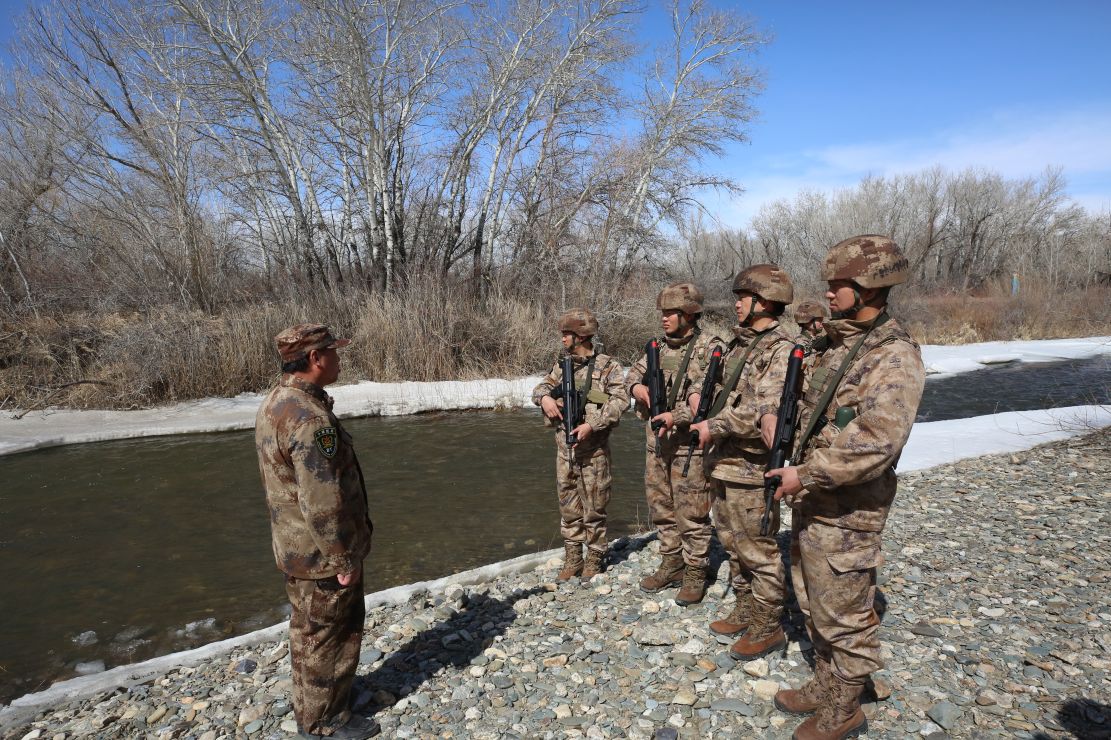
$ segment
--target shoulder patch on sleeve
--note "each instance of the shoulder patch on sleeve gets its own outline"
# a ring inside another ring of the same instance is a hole
[[[338,435],[335,427],[323,427],[314,432],[314,438],[317,446],[321,453],[328,458],[332,458],[336,455],[338,448]]]

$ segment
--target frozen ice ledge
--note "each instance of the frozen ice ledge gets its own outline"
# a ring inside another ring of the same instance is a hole
[[[242,394],[233,398],[214,398],[143,410],[121,411],[51,409],[31,412],[18,421],[7,414],[0,416],[0,455],[60,445],[143,437],[251,429],[263,394]],[[521,407],[530,404],[530,394],[540,376],[512,380],[494,379],[467,381],[380,383],[362,382],[328,388],[336,400],[336,409],[341,417],[405,415],[431,411]],[[1071,339],[994,342],[949,346],[927,345],[922,348],[928,374],[948,376],[1007,362],[1039,362],[1073,360],[1111,354],[1111,336]]]

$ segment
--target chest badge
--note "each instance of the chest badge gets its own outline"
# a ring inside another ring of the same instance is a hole
[[[338,435],[336,429],[332,427],[325,427],[318,430],[314,433],[314,438],[317,446],[321,453],[328,458],[332,458],[336,455],[338,448]]]

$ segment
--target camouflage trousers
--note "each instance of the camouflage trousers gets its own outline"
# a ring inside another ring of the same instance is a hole
[[[777,501],[771,512],[768,536],[760,536],[760,523],[764,510],[763,487],[711,479],[713,514],[718,537],[729,556],[732,587],[737,594],[750,590],[757,601],[767,606],[778,607],[784,603],[786,589],[785,570],[776,538],[780,522],[780,506]]]
[[[561,536],[565,542],[582,543],[592,550],[605,552],[608,545],[606,526],[607,522],[607,506],[611,495],[612,481],[610,452],[607,446],[580,454],[576,449],[569,461],[565,446],[559,445],[557,449],[556,477],[561,522]]]
[[[357,580],[347,587],[340,586],[335,578],[317,580],[286,577],[286,589],[292,608],[289,632],[292,673],[294,715],[301,730],[314,734],[330,734],[350,719],[349,699],[359,657],[365,614],[361,569]]]
[[[827,658],[838,676],[850,682],[861,681],[884,665],[880,655],[879,618],[874,608],[877,568],[883,561],[880,532],[856,531],[830,526],[802,516],[796,510],[793,514],[791,550],[792,581],[799,605],[806,618],[806,626],[817,653]]]
[[[710,509],[710,489],[703,470],[703,458],[699,455],[693,456],[687,478],[682,477],[682,470],[686,460],[685,447],[680,454],[664,452],[659,458],[652,449],[647,452],[645,477],[646,497],[652,524],[657,529],[661,554],[666,555],[681,552],[685,563],[697,567],[707,567],[711,534]]]

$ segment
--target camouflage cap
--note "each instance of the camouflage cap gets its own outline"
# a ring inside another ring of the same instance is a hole
[[[805,324],[810,321],[817,319],[827,319],[831,316],[826,303],[815,300],[806,300],[798,304],[794,310],[794,319],[800,326]]]
[[[879,288],[901,284],[908,279],[909,263],[897,244],[890,238],[882,235],[868,234],[853,237],[842,241],[830,248],[824,260],[821,272],[821,279],[826,281],[849,280],[864,288]]]
[[[283,362],[294,361],[306,356],[311,350],[318,349],[344,347],[351,343],[350,339],[334,337],[326,325],[314,323],[303,323],[288,328],[276,335],[274,339],[279,354]]]
[[[733,282],[732,290],[734,294],[741,292],[747,292],[755,294],[765,301],[774,301],[785,305],[793,302],[793,284],[788,274],[775,264],[758,264],[747,268],[737,274]]]
[[[700,314],[703,310],[703,295],[699,288],[692,283],[682,282],[669,285],[661,290],[657,297],[657,309],[662,311],[671,310],[679,310],[689,314]]]
[[[559,319],[559,326],[560,332],[571,332],[580,337],[592,337],[597,333],[599,326],[597,319],[589,309],[583,308],[572,308],[565,312]]]

